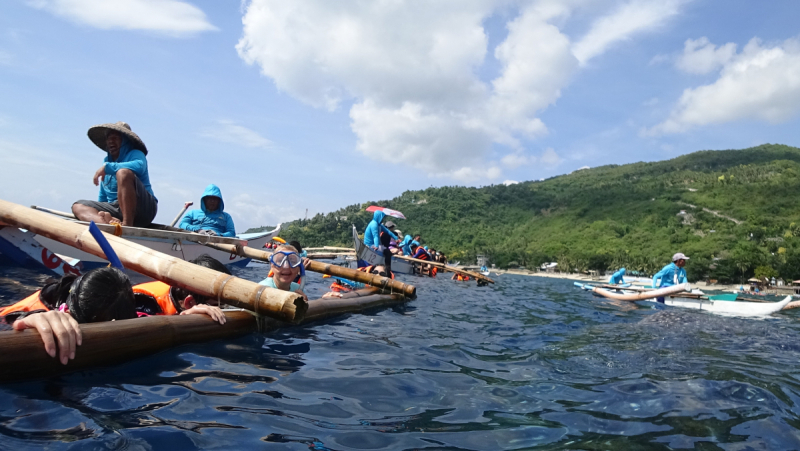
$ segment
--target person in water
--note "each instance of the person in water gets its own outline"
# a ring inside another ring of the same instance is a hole
[[[609,284],[612,285],[625,284],[624,277],[623,277],[626,273],[626,269],[624,268],[620,268],[619,270],[612,274],[612,275],[609,280]]]
[[[65,364],[75,357],[76,346],[81,345],[82,337],[79,324],[129,319],[148,315],[142,311],[149,307],[147,302],[142,303],[143,290],[132,287],[128,278],[121,270],[111,267],[105,267],[89,271],[81,276],[70,274],[36,292],[16,304],[0,309],[0,317],[15,330],[37,329],[49,355],[55,357],[57,343],[61,363]],[[204,301],[199,295],[188,292],[174,291],[174,299],[183,299],[176,303],[180,310],[173,312],[154,312],[150,314],[206,314],[221,324],[225,324],[225,318],[220,309],[209,305],[193,305]],[[163,284],[167,289],[167,295],[172,296],[168,286]],[[138,287],[150,285],[141,283]]]
[[[213,236],[232,237],[236,235],[234,223],[230,214],[224,212],[224,203],[222,197],[221,191],[215,184],[210,184],[206,188],[201,198],[201,208],[189,211],[181,220],[178,226],[182,229],[194,232],[202,233]]]
[[[688,281],[686,272],[684,268],[686,261],[690,258],[681,253],[675,253],[672,258],[672,263],[667,265],[660,271],[653,276],[652,283],[652,288],[663,288],[673,286],[680,284],[687,283]],[[664,297],[660,297],[656,300],[661,303],[664,303]]]
[[[308,260],[302,257],[294,246],[283,244],[276,249],[270,257],[270,272],[267,278],[258,283],[260,284],[285,291],[295,292],[301,295],[308,301],[308,298],[301,288],[299,284],[294,281],[299,276],[305,276],[305,265]]]
[[[119,122],[95,126],[89,129],[88,135],[92,142],[107,153],[103,164],[94,174],[93,183],[100,186],[98,200],[79,200],[72,205],[72,212],[80,221],[93,221],[100,224],[119,224],[126,226],[146,227],[151,224],[157,213],[157,200],[151,187],[146,156],[148,152],[143,142],[126,122]]]
[[[133,289],[137,313],[138,312],[144,316],[159,315],[168,315],[205,314],[221,324],[225,324],[227,318],[218,306],[218,300],[176,286],[172,286],[160,281],[154,281],[135,285]],[[203,254],[190,262],[199,266],[211,269],[231,276],[230,270],[220,262],[207,254]]]

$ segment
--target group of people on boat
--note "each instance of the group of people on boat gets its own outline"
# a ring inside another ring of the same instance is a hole
[[[125,121],[94,126],[89,129],[88,136],[92,142],[106,153],[103,163],[93,176],[93,183],[100,188],[97,200],[79,200],[72,205],[72,211],[76,218],[83,221],[93,221],[100,224],[118,224],[122,226],[147,227],[151,225],[158,211],[158,201],[151,186],[147,159],[148,149],[142,140]],[[214,236],[232,237],[236,235],[234,223],[230,214],[224,212],[224,204],[221,191],[215,184],[209,184],[201,198],[200,208],[188,212],[177,225],[182,229]]]
[[[382,271],[391,275],[391,260],[393,255],[407,256],[415,259],[446,264],[448,260],[444,254],[421,244],[421,235],[412,236],[406,233],[401,241],[400,237],[402,233],[391,220],[383,224],[386,214],[379,210],[373,213],[373,217],[367,226],[364,233],[364,244],[384,257],[384,265],[377,266],[374,271],[378,272]],[[422,264],[423,274],[434,277],[438,271],[435,266]]]
[[[664,288],[681,284],[688,282],[686,271],[684,268],[689,257],[678,251],[672,257],[672,262],[663,267],[660,271],[653,275],[651,287],[655,289],[658,288]],[[625,284],[624,277],[626,273],[626,268],[621,268],[613,273],[609,280],[609,285],[620,285]],[[664,303],[664,297],[658,297],[657,302]]]

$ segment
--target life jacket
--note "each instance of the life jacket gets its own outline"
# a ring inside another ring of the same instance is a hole
[[[334,292],[339,292],[344,293],[351,292],[352,288],[346,286],[335,281],[330,285],[330,290]]]
[[[137,304],[137,310],[139,310],[147,304],[147,298],[154,300],[157,304],[161,312],[155,311],[151,314],[162,315],[174,315],[179,313],[172,301],[170,294],[170,285],[159,281],[145,283],[139,284],[133,287],[134,296]],[[151,306],[147,306],[149,311],[156,310]],[[139,297],[144,296],[145,298]]]
[[[459,274],[457,274],[457,280],[460,281],[469,281],[470,279],[470,277],[465,275]]]
[[[364,272],[369,273],[371,274],[376,265],[372,265],[370,266],[358,268],[358,270]],[[393,272],[390,271],[389,274],[390,278],[393,279],[395,278]]]
[[[20,301],[4,308],[0,309],[0,316],[5,316],[12,313],[19,312],[28,312],[38,310],[42,310],[49,311],[50,309],[41,301],[40,296],[41,290],[39,290]]]

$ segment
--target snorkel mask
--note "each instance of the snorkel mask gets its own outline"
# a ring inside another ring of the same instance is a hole
[[[279,268],[284,267],[295,268],[299,267],[301,277],[305,277],[305,268],[303,264],[302,258],[297,252],[291,251],[276,251],[268,258],[272,264]]]

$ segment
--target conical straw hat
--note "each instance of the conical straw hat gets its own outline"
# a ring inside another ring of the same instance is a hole
[[[90,128],[88,132],[88,136],[93,143],[106,152],[106,134],[108,130],[113,130],[127,137],[131,142],[134,149],[141,150],[146,156],[148,152],[146,146],[136,133],[132,132],[130,125],[120,121],[120,122],[97,125]]]

